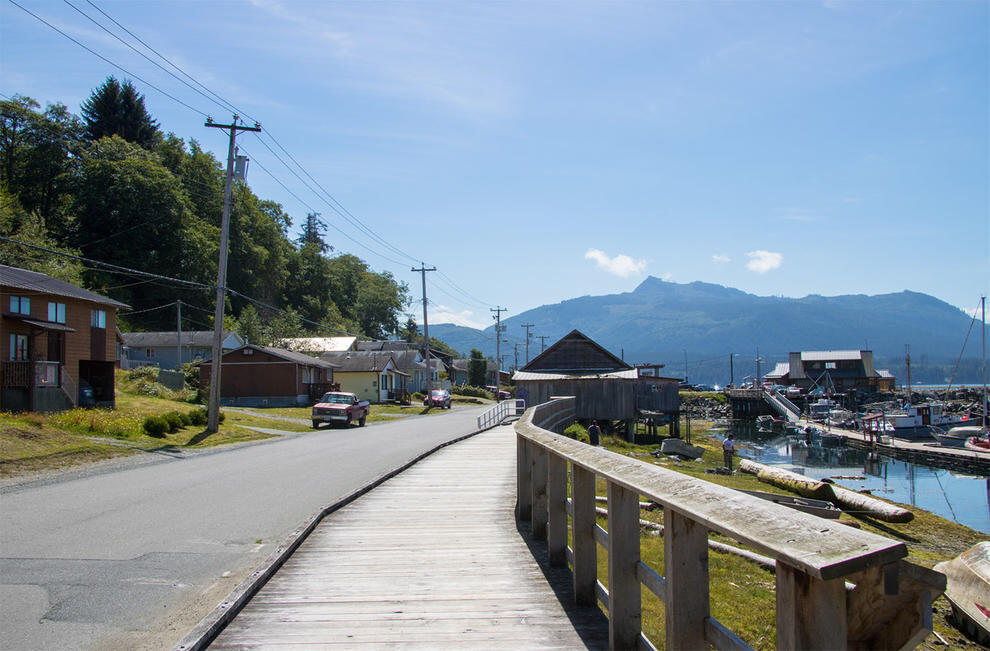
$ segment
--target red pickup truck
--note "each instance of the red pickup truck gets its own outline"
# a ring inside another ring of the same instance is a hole
[[[348,427],[354,420],[361,426],[366,425],[366,419],[370,411],[370,403],[366,401],[359,401],[354,393],[327,392],[312,409],[312,425],[315,430],[322,423],[340,424]]]

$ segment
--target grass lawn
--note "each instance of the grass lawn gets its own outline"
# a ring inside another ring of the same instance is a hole
[[[757,649],[775,649],[775,580],[773,574],[742,558],[709,550],[710,575],[709,588],[713,616]],[[901,524],[889,523],[843,514],[840,519],[857,522],[862,530],[905,542],[909,551],[908,561],[927,567],[953,558],[979,541],[986,539],[986,535],[912,506],[899,504],[915,513],[912,522]],[[708,425],[692,421],[692,443],[706,449],[700,461],[679,461],[672,458],[655,458],[650,454],[658,445],[634,445],[610,436],[603,437],[602,446],[615,452],[634,456],[640,460],[732,488],[787,493],[781,489],[762,483],[754,476],[738,472],[731,476],[705,473],[722,465],[721,439],[707,434]],[[663,643],[664,605],[647,589],[643,588],[643,631],[655,643]],[[935,603],[934,629],[948,642],[951,649],[980,649],[945,621],[951,609],[944,598]],[[663,539],[644,528],[641,538],[641,555],[644,563],[663,574]],[[607,555],[599,547],[599,579],[607,581]],[[663,523],[662,512],[643,510],[640,518]],[[933,635],[924,647],[945,649]],[[740,548],[738,542],[713,534],[712,538]],[[597,495],[606,495],[605,481],[598,481]],[[607,530],[607,521],[601,518],[598,524]]]
[[[186,413],[202,408],[185,402],[118,391],[116,410],[77,409],[51,414],[26,413],[20,414],[0,413],[0,477],[7,478],[43,471],[52,471],[106,459],[162,449],[199,449],[234,443],[271,438],[275,435],[250,430],[246,426],[293,431],[307,431],[309,427],[289,422],[233,412],[224,412],[225,418],[217,433],[207,434],[202,426],[187,426],[160,438],[148,436],[143,429],[144,417],[176,411]]]
[[[433,408],[429,409],[420,404],[415,403],[407,406],[388,404],[375,404],[371,406],[367,422],[384,421],[394,420],[396,416],[409,416],[432,415],[446,413],[450,410]],[[289,407],[285,408],[243,408],[247,411],[261,415],[267,414],[309,420],[312,412],[312,407]],[[463,401],[454,401],[466,404],[483,404],[477,399],[471,398]]]

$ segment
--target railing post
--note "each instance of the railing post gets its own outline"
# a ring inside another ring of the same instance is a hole
[[[547,519],[548,515],[547,502],[547,460],[548,454],[546,450],[538,445],[533,445],[530,450],[532,465],[532,513],[531,522],[532,534],[535,540],[544,541],[547,537]]]
[[[608,525],[609,643],[611,649],[638,649],[641,626],[641,589],[637,569],[640,556],[639,495],[614,483],[608,482]]]
[[[668,507],[664,512],[664,553],[666,596],[665,602],[666,620],[666,649],[690,649],[707,648],[705,637],[705,621],[710,612],[708,562],[708,530],[702,525]]]
[[[847,623],[845,581],[840,578],[826,581],[816,578],[778,561],[776,570],[777,649],[830,649],[847,647],[848,627]]]
[[[594,533],[596,522],[595,497],[595,473],[572,463],[573,472],[571,485],[573,513],[572,520],[573,576],[575,600],[578,605],[593,606],[597,604],[596,588],[597,578],[597,544]]]
[[[517,435],[517,509],[516,518],[522,521],[527,521],[531,519],[532,509],[532,483],[531,464],[529,456],[530,443],[523,437]]]
[[[567,462],[563,457],[555,453],[549,453],[547,494],[548,504],[548,528],[547,533],[549,560],[549,564],[554,567],[566,567],[567,563],[567,496]]]

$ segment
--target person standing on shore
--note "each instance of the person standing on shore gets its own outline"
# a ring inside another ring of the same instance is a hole
[[[731,473],[732,469],[732,460],[735,450],[735,446],[732,433],[730,433],[722,443],[724,465]]]
[[[600,429],[596,421],[593,420],[588,430],[589,439],[591,446],[598,446],[600,441]]]

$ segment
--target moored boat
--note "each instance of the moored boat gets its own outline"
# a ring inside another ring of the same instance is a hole
[[[951,604],[957,626],[973,639],[984,645],[990,645],[990,541],[981,541],[951,561],[937,564],[934,569],[946,575],[947,581],[945,596]]]
[[[947,429],[968,424],[968,414],[949,413],[946,409],[947,405],[941,402],[929,402],[915,405],[907,405],[898,411],[886,413],[885,419],[892,427],[892,434],[897,437],[910,438],[926,438],[931,436],[931,427]]]
[[[986,437],[974,436],[966,440],[965,446],[967,449],[976,451],[990,453],[990,440]]]
[[[950,429],[946,432],[937,431],[934,435],[939,444],[944,447],[954,447],[958,448],[965,447],[967,440],[972,437],[979,437],[983,429],[978,426],[957,426]]]

